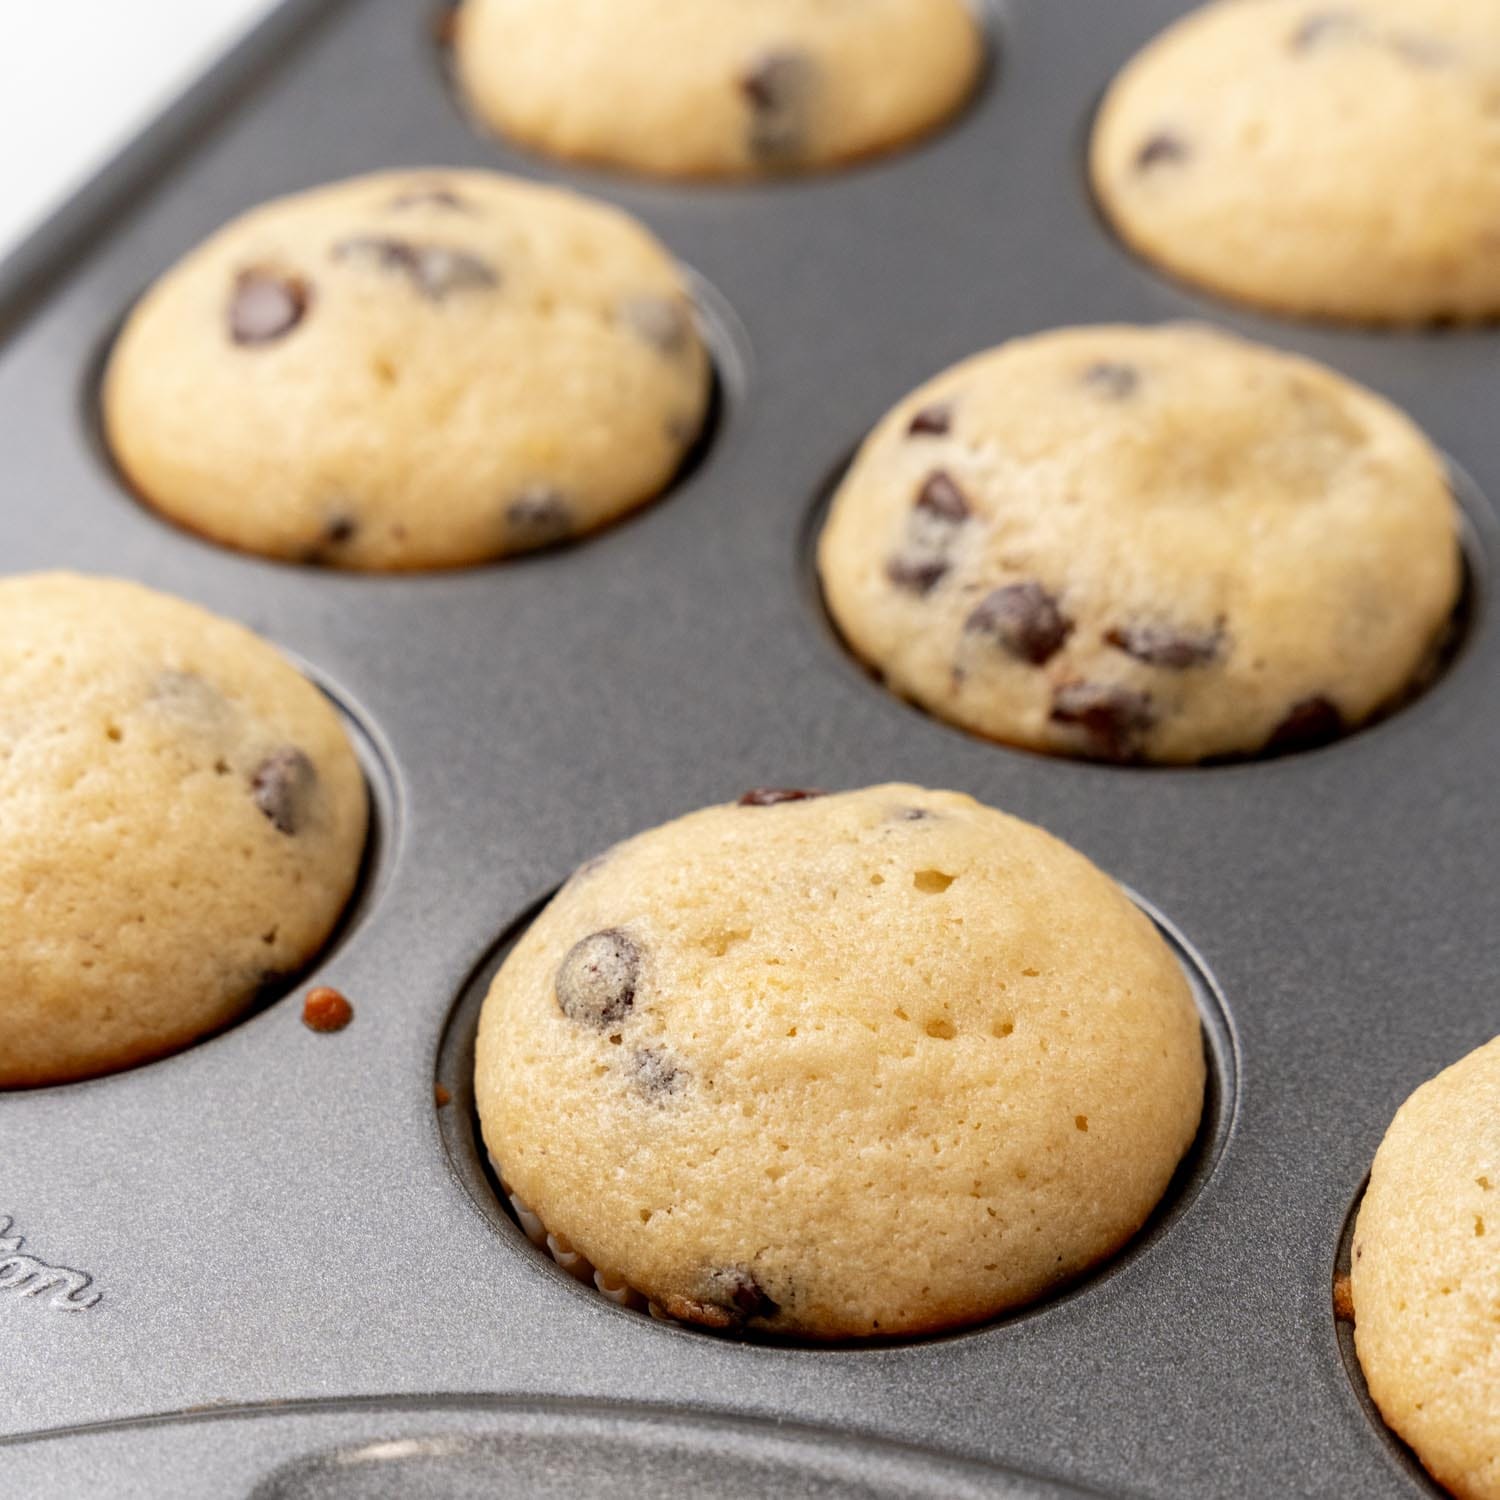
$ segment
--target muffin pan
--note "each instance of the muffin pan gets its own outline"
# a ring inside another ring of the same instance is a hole
[[[1001,65],[953,128],[907,152],[846,172],[746,187],[675,187],[559,167],[475,133],[445,88],[429,10],[405,0],[291,0],[0,272],[0,419],[7,572],[62,566],[132,577],[246,621],[292,652],[359,727],[379,826],[358,910],[312,976],[235,1028],[164,1062],[82,1085],[0,1095],[0,1332],[9,1377],[0,1423],[0,1491],[38,1497],[736,1493],[1055,1496],[1418,1496],[1431,1488],[1369,1412],[1332,1315],[1330,1287],[1342,1229],[1389,1116],[1415,1085],[1500,1030],[1492,873],[1500,826],[1493,765],[1500,728],[1500,636],[1486,601],[1500,463],[1491,408],[1497,333],[1373,334],[1279,321],[1201,299],[1140,265],[1100,227],[1082,171],[1092,105],[1118,66],[1185,7],[1181,0],[1012,0],[997,17]],[[498,1208],[476,1153],[465,1093],[436,1108],[434,1082],[459,1083],[485,956],[585,857],[624,835],[756,785],[857,786],[896,778],[961,789],[1053,830],[1141,894],[1199,967],[1216,1090],[1205,1137],[1154,1227],[1111,1267],[1022,1315],[953,1338],[818,1350],[700,1335],[610,1304],[537,1254]],[[1381,724],[1318,752],[1228,767],[1144,772],[1005,751],[914,712],[855,668],[822,618],[807,564],[808,520],[835,469],[894,400],[964,354],[1057,323],[1200,317],[1324,361],[1407,408],[1462,469],[1472,586],[1466,641],[1439,683]],[[171,528],[123,490],[95,436],[99,350],[144,285],[230,215],[274,195],[369,169],[452,164],[497,167],[583,188],[636,212],[703,281],[721,372],[714,440],[662,501],[579,546],[445,576],[358,577],[240,557]],[[329,1037],[301,1025],[301,997],[314,979],[351,997],[354,1025]]]

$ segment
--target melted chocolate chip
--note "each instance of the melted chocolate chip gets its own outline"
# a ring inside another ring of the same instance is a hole
[[[1220,654],[1224,638],[1222,626],[1209,633],[1188,631],[1161,624],[1133,624],[1110,629],[1104,638],[1108,644],[1149,665],[1172,670],[1185,670],[1208,664]]]
[[[1288,45],[1293,52],[1303,53],[1315,49],[1328,42],[1348,40],[1364,30],[1362,19],[1355,13],[1345,10],[1332,10],[1313,14],[1305,19],[1290,37]]]
[[[339,512],[330,516],[323,527],[323,540],[328,544],[336,547],[345,545],[352,541],[359,529],[358,521],[354,516],[346,512]]]
[[[770,1320],[779,1312],[779,1305],[768,1296],[749,1272],[739,1268],[712,1269],[705,1277],[705,1296],[698,1298],[670,1295],[662,1299],[662,1308],[672,1318],[699,1326],[721,1330],[735,1328],[754,1318]]]
[[[965,632],[984,636],[994,641],[1012,656],[1036,666],[1044,665],[1063,647],[1073,630],[1073,623],[1060,610],[1057,599],[1037,582],[1030,581],[1002,587],[989,593],[970,614],[965,624]]]
[[[908,427],[908,436],[946,436],[951,432],[953,412],[950,404],[938,404],[923,408],[914,414]]]
[[[1101,361],[1090,366],[1082,376],[1083,384],[1092,391],[1111,400],[1124,400],[1134,395],[1140,384],[1140,372],[1133,366],[1121,362]]]
[[[310,302],[310,288],[301,278],[261,268],[242,271],[235,282],[228,310],[228,320],[231,337],[237,345],[252,346],[274,342],[292,331],[304,318]]]
[[[630,1058],[630,1070],[633,1084],[648,1100],[659,1101],[681,1089],[686,1081],[686,1075],[665,1050],[660,1048],[643,1048],[635,1051]]]
[[[748,791],[738,800],[737,806],[761,808],[782,804],[816,799],[824,795],[821,791],[804,789],[759,788]]]
[[[1149,695],[1118,686],[1077,681],[1060,685],[1054,694],[1051,717],[1054,722],[1083,729],[1099,754],[1114,759],[1129,759],[1133,754],[1139,737],[1155,724],[1155,716]]]
[[[364,235],[348,238],[335,244],[332,254],[337,261],[368,265],[404,274],[422,295],[433,301],[440,301],[451,294],[493,288],[499,284],[499,275],[493,266],[478,257],[463,251],[436,245],[422,245],[392,237]]]
[[[956,524],[967,520],[972,512],[963,491],[946,471],[939,470],[930,475],[923,485],[916,500],[917,508],[943,520]]]
[[[622,929],[607,929],[580,940],[566,955],[555,978],[555,996],[560,1009],[569,1019],[601,1031],[622,1021],[633,1007],[640,974],[641,954],[634,940]]]
[[[1345,730],[1344,718],[1336,705],[1325,696],[1317,695],[1303,699],[1294,705],[1273,732],[1264,747],[1265,753],[1274,754],[1316,748],[1339,738]]]
[[[305,753],[294,747],[282,747],[266,758],[254,772],[251,779],[252,795],[257,806],[281,834],[292,835],[297,833],[304,820],[307,802],[317,781],[316,769]]]
[[[433,208],[466,213],[476,213],[475,206],[447,185],[438,183],[409,188],[391,200],[388,206],[390,210],[399,211],[414,208]]]
[[[1161,131],[1148,138],[1138,150],[1135,161],[1137,171],[1149,171],[1160,166],[1185,162],[1190,157],[1190,149],[1181,138],[1167,131]]]
[[[568,538],[573,528],[572,508],[560,493],[545,486],[536,486],[523,493],[506,507],[505,520],[508,540],[515,547],[527,549],[551,545]]]
[[[950,570],[950,564],[944,560],[895,556],[888,561],[886,567],[887,578],[895,585],[911,592],[926,596]]]
[[[629,299],[621,305],[621,316],[628,327],[665,357],[676,357],[687,353],[693,342],[693,320],[690,310],[680,299],[666,296],[644,295]]]
[[[756,159],[769,165],[785,164],[796,159],[805,151],[811,106],[818,82],[818,66],[804,53],[786,50],[764,54],[741,78],[740,87],[751,113],[748,141],[750,152]]]

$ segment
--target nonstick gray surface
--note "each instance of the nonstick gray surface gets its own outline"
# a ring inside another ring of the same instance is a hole
[[[1500,639],[1486,600],[1500,469],[1496,333],[1374,334],[1283,322],[1214,304],[1137,264],[1101,226],[1084,183],[1083,148],[1094,102],[1121,62],[1184,7],[1182,0],[1011,0],[998,19],[1000,64],[980,99],[948,132],[914,150],[843,173],[749,187],[670,186],[575,170],[523,155],[476,132],[452,99],[420,0],[293,0],[0,274],[0,496],[6,572],[61,566],[132,577],[251,623],[303,662],[359,729],[380,825],[364,893],[344,936],[314,975],[350,995],[358,1016],[342,1035],[316,1036],[300,1024],[302,985],[231,1030],[164,1062],[86,1084],[0,1096],[0,1237],[59,1276],[35,1297],[0,1263],[0,1494],[14,1497],[628,1495],[1412,1497],[1429,1487],[1372,1416],[1341,1351],[1329,1290],[1342,1229],[1390,1115],[1415,1084],[1500,1030],[1494,886]],[[1203,1136],[1156,1222],[1118,1262],[1049,1301],[987,1328],[914,1343],[817,1350],[709,1337],[614,1307],[542,1258],[498,1209],[477,1157],[462,1073],[478,993],[506,935],[585,857],[622,836],[756,785],[857,786],[890,778],[960,789],[1052,829],[1112,872],[1180,939],[1204,1012],[1215,1083]],[[1152,771],[1039,758],[973,739],[894,699],[847,658],[821,611],[806,552],[819,497],[864,433],[905,391],[972,350],[1059,323],[1203,318],[1321,359],[1410,409],[1463,471],[1476,604],[1464,648],[1436,687],[1384,723],[1319,752],[1226,768]],[[381,578],[277,565],[202,543],[145,511],[120,485],[97,438],[95,380],[111,332],[148,282],[223,220],[260,200],[348,174],[400,165],[492,165],[599,193],[643,217],[699,277],[721,368],[722,416],[703,460],[654,507],[572,549],[447,575]],[[460,1096],[434,1109],[440,1072]]]

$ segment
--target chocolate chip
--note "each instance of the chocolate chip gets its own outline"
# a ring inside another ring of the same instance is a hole
[[[337,512],[330,516],[323,527],[323,540],[333,546],[343,546],[350,542],[359,531],[358,519],[346,512]]]
[[[1036,666],[1044,665],[1063,647],[1073,630],[1073,622],[1061,612],[1057,599],[1037,582],[1030,581],[1004,586],[988,594],[971,613],[965,623],[965,632],[987,636],[1013,656]]]
[[[1135,161],[1137,171],[1149,171],[1159,166],[1185,162],[1190,155],[1189,147],[1181,138],[1163,130],[1148,138],[1138,150]]]
[[[601,1030],[621,1022],[633,1007],[641,968],[641,953],[629,934],[618,928],[601,931],[579,941],[566,955],[556,975],[555,994],[560,1009],[570,1020]]]
[[[630,1058],[630,1073],[635,1087],[650,1100],[657,1101],[679,1091],[686,1081],[686,1075],[665,1050],[660,1048],[643,1048],[635,1051]]]
[[[476,213],[475,206],[446,184],[435,183],[427,185],[415,186],[404,191],[389,202],[389,210],[400,211],[412,208],[427,207],[467,213]]]
[[[1121,362],[1101,361],[1090,366],[1081,377],[1084,385],[1100,395],[1112,400],[1126,400],[1137,391],[1141,379],[1140,372],[1133,366]]]
[[[910,422],[908,429],[908,436],[947,436],[951,431],[953,414],[951,405],[945,404],[927,406],[915,413]]]
[[[897,586],[920,595],[927,595],[950,570],[950,564],[944,560],[915,558],[896,556],[887,561],[886,573],[889,580]]]
[[[538,548],[560,542],[570,535],[573,527],[572,508],[558,491],[539,485],[529,489],[509,504],[505,513],[507,536],[513,546],[524,549]]]
[[[715,1301],[733,1306],[743,1318],[772,1318],[779,1310],[779,1306],[765,1293],[752,1274],[738,1267],[712,1271],[707,1278],[710,1297]]]
[[[1093,743],[1097,752],[1112,759],[1132,758],[1139,737],[1153,726],[1156,720],[1149,695],[1125,687],[1076,681],[1059,685],[1054,694],[1050,717],[1054,722],[1082,729]]]
[[[628,299],[620,307],[621,316],[628,327],[665,357],[676,357],[685,354],[691,348],[693,336],[693,320],[690,310],[681,299],[666,296],[644,295]]]
[[[821,791],[804,789],[759,788],[745,792],[738,801],[738,806],[762,808],[781,804],[815,799],[825,795]]]
[[[1191,632],[1160,624],[1131,624],[1110,629],[1104,637],[1108,644],[1147,664],[1171,670],[1187,670],[1213,661],[1220,653],[1224,637],[1222,626],[1211,632]]]
[[[967,520],[971,514],[971,509],[963,492],[948,473],[940,470],[930,475],[923,485],[916,502],[917,508],[943,520],[956,524]]]
[[[751,112],[748,146],[753,157],[771,166],[794,160],[805,151],[811,107],[818,80],[818,66],[804,52],[778,51],[765,54],[741,77],[740,86]]]
[[[303,320],[310,301],[310,288],[301,278],[262,268],[253,268],[240,273],[235,282],[228,310],[228,320],[231,337],[237,345],[252,346],[274,342],[287,334]]]
[[[441,301],[450,294],[492,288],[499,284],[499,275],[491,264],[467,252],[437,245],[420,245],[392,237],[367,235],[350,237],[335,244],[332,254],[337,261],[364,264],[405,274],[422,295],[433,301]]]
[[[970,505],[959,485],[947,471],[936,470],[927,477],[917,495],[900,550],[886,563],[887,578],[898,586],[921,595],[927,594],[950,570],[959,527],[972,515]]]
[[[281,834],[296,834],[304,821],[307,802],[317,781],[316,769],[305,753],[294,747],[282,747],[265,759],[251,776],[252,795],[257,806]]]
[[[1265,753],[1276,754],[1319,747],[1339,738],[1345,730],[1344,718],[1336,705],[1324,695],[1314,695],[1295,703],[1266,742]]]
[[[1346,10],[1337,10],[1316,13],[1306,18],[1290,37],[1288,45],[1293,52],[1308,52],[1327,42],[1347,40],[1363,31],[1364,23],[1357,14]]]
[[[699,1326],[720,1330],[735,1328],[752,1318],[771,1319],[779,1312],[779,1305],[768,1296],[750,1273],[740,1268],[710,1270],[705,1279],[705,1292],[701,1299],[670,1295],[662,1299],[662,1308],[672,1318]]]

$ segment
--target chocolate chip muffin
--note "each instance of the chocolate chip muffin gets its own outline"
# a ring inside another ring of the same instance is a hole
[[[1462,1500],[1500,1500],[1500,1173],[1500,1041],[1498,1037],[1419,1088],[1400,1108],[1377,1154],[1355,1230],[1351,1274],[1357,1352],[1371,1395],[1392,1428],[1411,1446],[1435,1479]]]
[[[1016,341],[953,368],[900,404],[868,440],[836,495],[817,553],[828,607],[851,647],[897,691],[975,733],[1034,750],[1109,760],[1181,763],[1302,748],[1329,740],[1389,707],[1431,667],[1462,592],[1458,519],[1441,459],[1410,422],[1385,402],[1321,367],[1199,327],[1072,329]]]
[[[1500,313],[1500,5],[1489,0],[1222,0],[1192,12],[1144,50],[1119,76],[1100,111],[1092,145],[1092,178],[1103,207],[1126,242],[1168,271],[1224,295],[1295,314],[1388,323],[1486,319]]]
[[[507,1186],[557,1242],[598,1268],[604,1289],[634,1288],[668,1316],[710,1328],[748,1328],[820,1339],[917,1334],[981,1321],[1039,1297],[1118,1250],[1151,1214],[1197,1130],[1206,1076],[1200,1023],[1185,975],[1152,924],[1106,875],[1048,834],[959,794],[894,784],[833,796],[771,791],[693,814],[628,841],[578,873],[521,938],[496,977],[479,1025],[475,1090],[486,1144]]]
[[[233,1020],[281,977],[295,972],[317,953],[340,917],[356,882],[366,834],[367,793],[358,761],[334,709],[271,647],[240,627],[178,600],[120,581],[55,574],[0,580],[0,945],[7,971],[0,993],[0,1088],[61,1083],[116,1070],[177,1049]]]
[[[962,105],[974,87],[985,55],[981,28],[964,0],[635,0],[465,0],[457,20],[455,55],[458,77],[475,112],[492,127],[543,152],[645,172],[681,176],[741,176],[828,166],[897,146],[938,126]]]
[[[655,497],[670,481],[701,430],[710,394],[711,368],[682,275],[652,236],[620,211],[559,191],[483,172],[445,171],[378,174],[276,201],[232,222],[161,280],[133,311],[110,359],[103,395],[109,440],[120,466],[145,499],[178,522],[222,543],[272,557],[358,569],[419,569],[471,564],[582,535]]]

